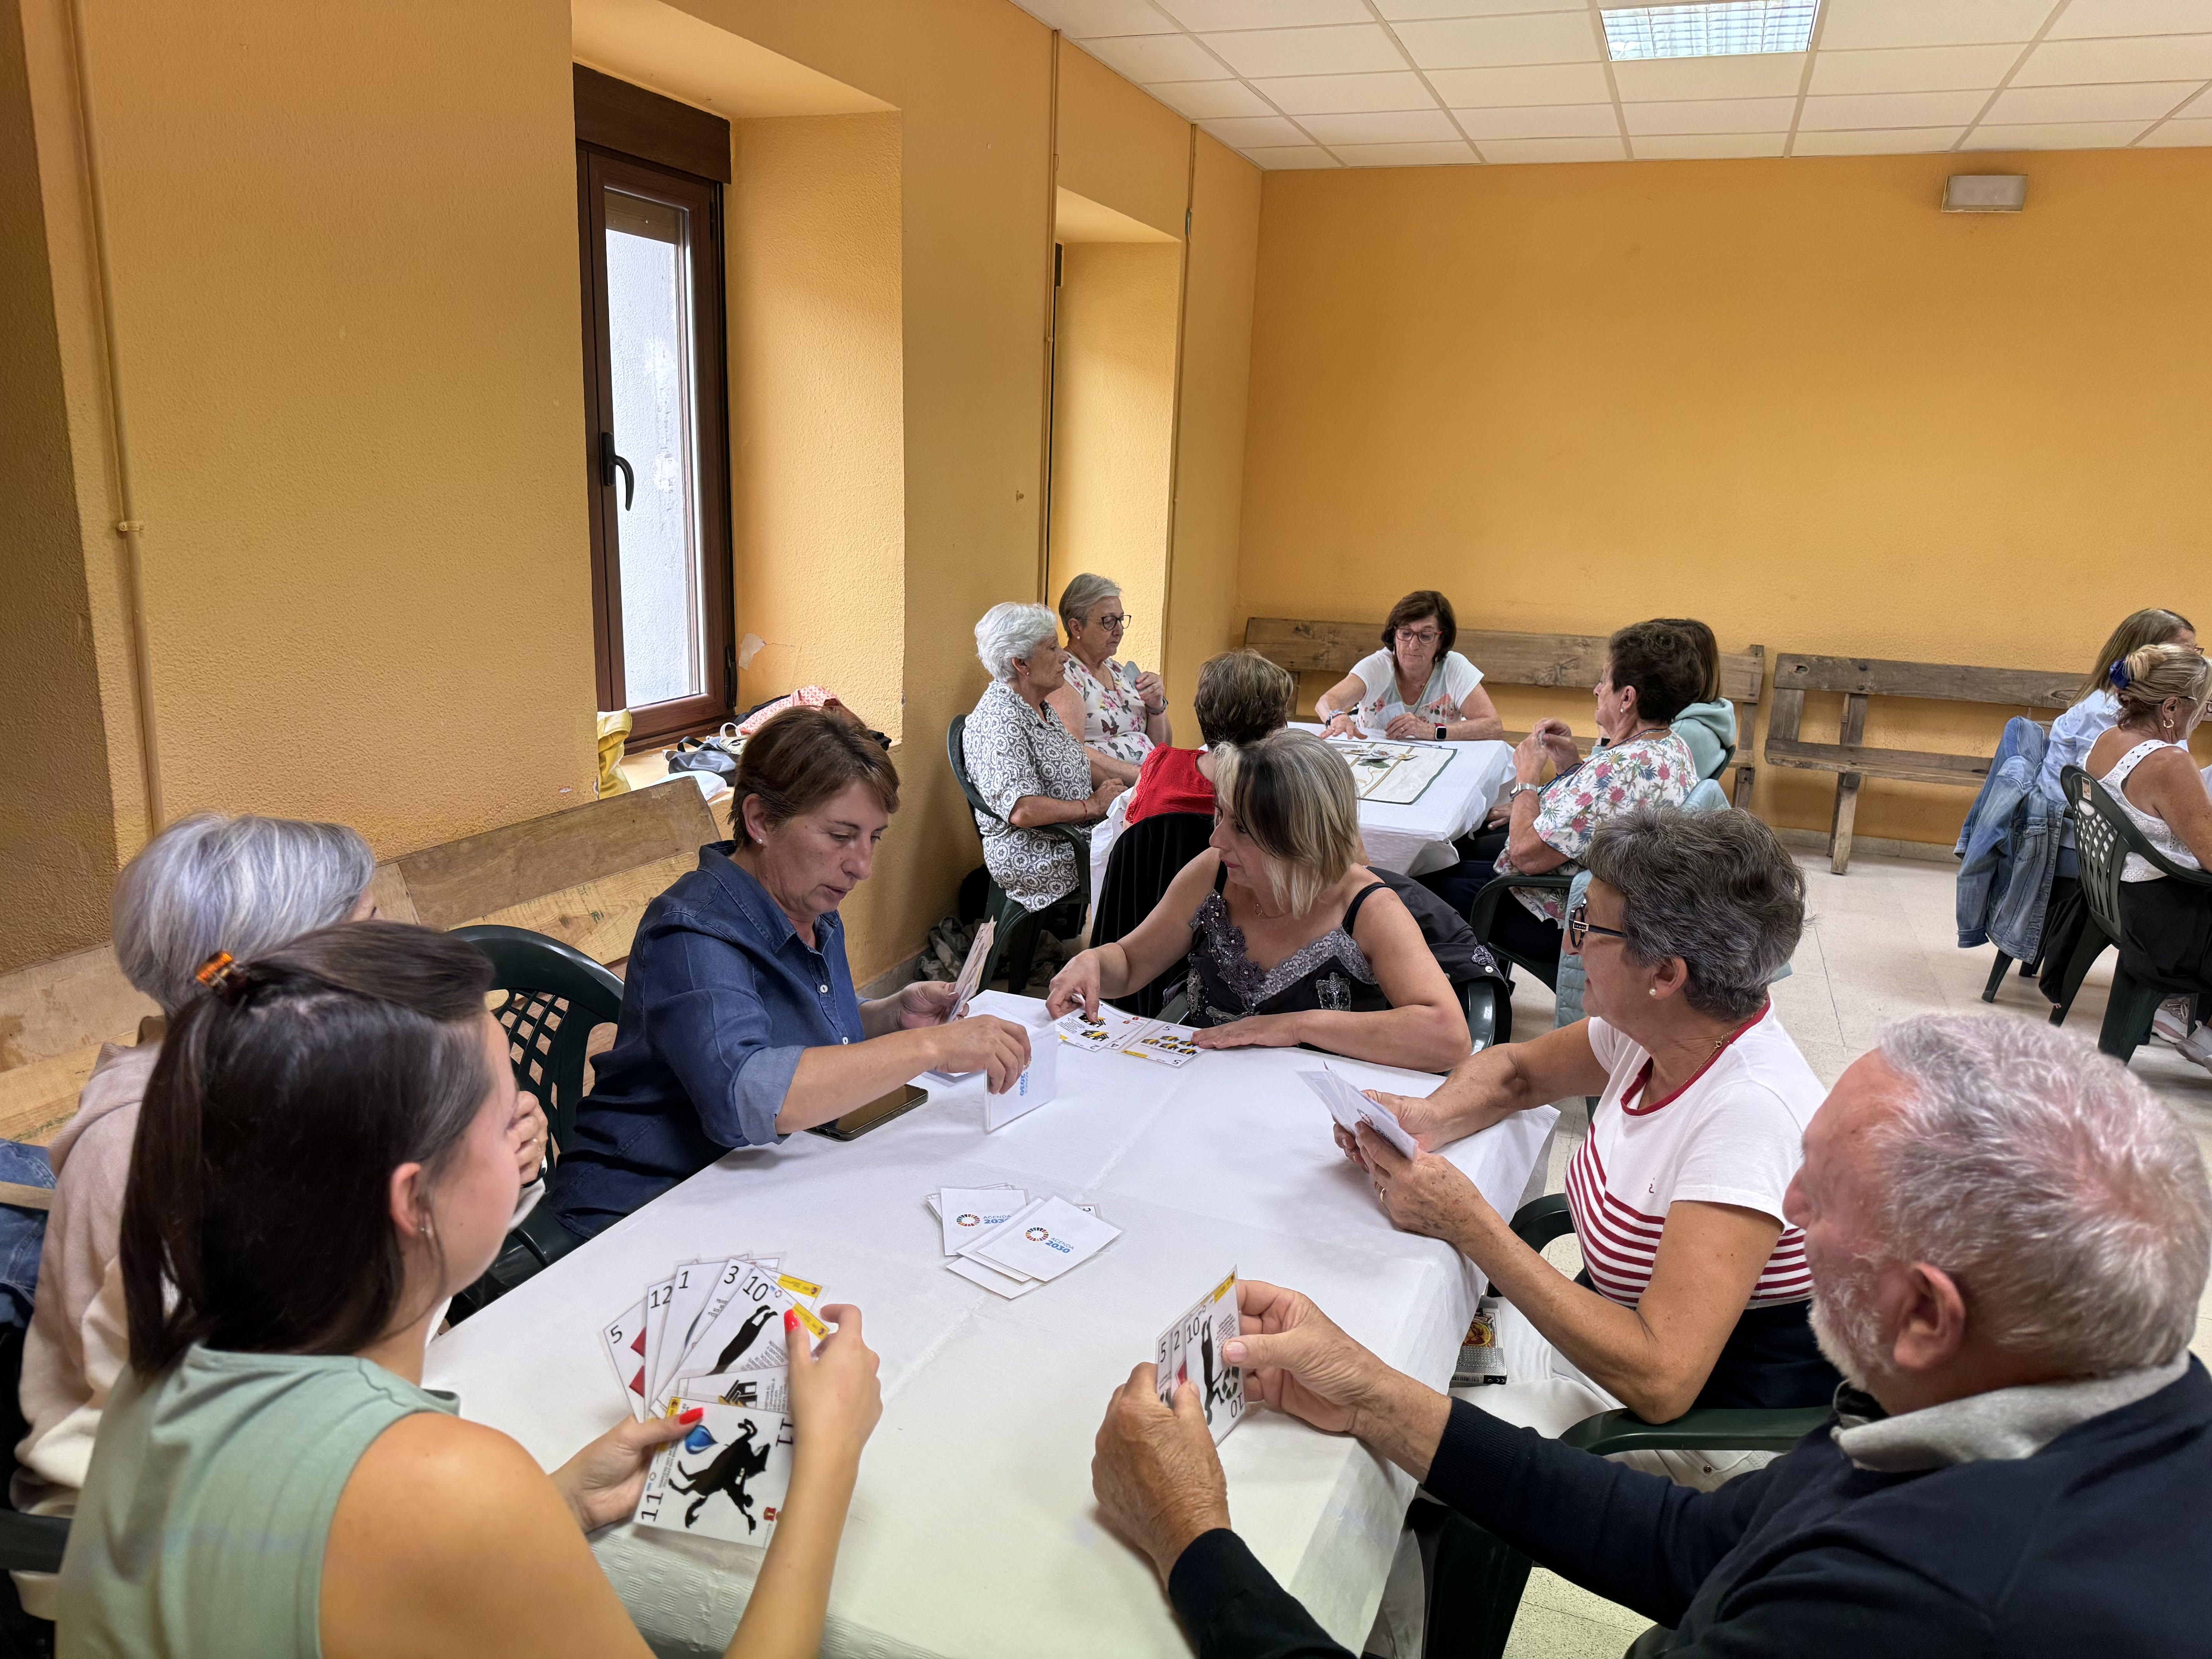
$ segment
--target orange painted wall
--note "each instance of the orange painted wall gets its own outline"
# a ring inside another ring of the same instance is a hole
[[[1264,185],[1235,635],[1248,614],[1378,618],[1405,589],[1444,588],[1468,626],[1595,633],[1651,614],[1701,615],[1726,646],[2045,668],[2081,668],[2121,614],[2157,603],[2212,621],[2206,553],[2212,549],[2212,353],[2205,272],[2212,268],[2212,150],[2170,150],[1975,156],[1974,168],[2030,175],[2028,210],[2018,216],[1942,216],[1936,208],[1950,155],[1272,173]],[[1949,842],[1972,797],[1963,789],[1871,782],[1857,816],[1862,836]],[[1876,703],[1869,742],[1989,753],[2007,711]],[[1757,804],[1772,823],[1826,828],[1831,778],[1765,769]],[[1543,708],[1589,725],[1586,699],[1550,703],[1528,694],[1501,700],[1510,721]],[[1833,731],[1832,707],[1808,708],[1807,737]]]

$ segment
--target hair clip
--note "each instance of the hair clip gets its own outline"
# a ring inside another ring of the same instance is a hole
[[[195,979],[210,992],[234,1005],[241,997],[249,985],[246,972],[228,951],[216,951],[196,971]]]
[[[2130,676],[2125,659],[2122,659],[2115,661],[2108,672],[2107,678],[2115,690],[2124,690],[2129,683]]]

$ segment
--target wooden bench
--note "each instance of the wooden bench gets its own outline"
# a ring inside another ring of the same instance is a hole
[[[1454,647],[1481,670],[1486,684],[1590,690],[1605,672],[1607,636],[1529,634],[1461,629]],[[1341,677],[1376,648],[1380,623],[1256,617],[1248,618],[1244,645],[1291,672],[1324,672]],[[1723,653],[1718,659],[1722,696],[1735,705],[1738,725],[1732,798],[1735,805],[1748,811],[1755,777],[1759,716],[1765,667],[1765,647],[1755,645],[1741,653]],[[1587,755],[1593,739],[1578,737],[1577,748]],[[1518,742],[1526,733],[1507,732],[1507,741]]]
[[[1856,803],[1863,781],[1869,776],[1979,787],[1990,769],[1989,757],[1869,748],[1863,742],[1869,698],[1878,696],[1997,705],[2034,711],[2060,711],[2070,706],[2079,690],[2079,675],[1961,665],[1920,663],[1786,653],[1776,657],[1772,713],[1764,758],[1776,766],[1839,773],[1829,847],[1832,872],[1843,875],[1848,869]],[[1810,691],[1844,694],[1845,702],[1838,743],[1808,742],[1800,738],[1804,694]]]
[[[695,786],[671,781],[406,854],[377,866],[371,887],[384,917],[444,929],[474,922],[501,923],[548,934],[609,965],[627,958],[643,908],[696,862],[698,848],[728,834]],[[103,1043],[135,1042],[142,1018],[160,1011],[126,981],[106,944],[0,975],[0,1137],[43,1145],[74,1113],[76,1098]]]

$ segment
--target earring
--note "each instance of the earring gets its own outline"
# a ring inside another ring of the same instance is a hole
[[[1656,988],[1649,988],[1647,993],[1649,996],[1655,998],[1657,994]]]

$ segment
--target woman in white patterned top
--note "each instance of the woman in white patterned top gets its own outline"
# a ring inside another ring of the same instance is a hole
[[[974,812],[988,870],[1001,889],[1035,913],[1079,890],[1080,876],[1071,841],[1046,826],[1097,823],[1125,786],[1110,777],[1092,788],[1091,768],[1083,748],[1048,702],[1066,683],[1056,620],[1046,606],[1008,602],[993,607],[975,626],[978,655],[994,679],[965,721],[963,744],[969,777],[992,811]]]
[[[1060,595],[1060,613],[1067,635],[1065,687],[1049,698],[1065,726],[1079,737],[1088,757],[1094,782],[1111,779],[1133,786],[1145,756],[1154,747],[1172,742],[1164,687],[1158,674],[1114,659],[1128,622],[1118,585],[1104,577],[1085,573],[1072,579]]]

